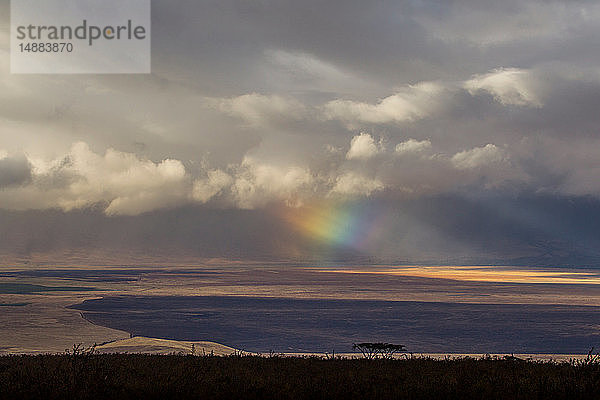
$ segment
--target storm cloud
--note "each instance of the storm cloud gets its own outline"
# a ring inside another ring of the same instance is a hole
[[[8,1],[0,1],[0,209],[16,213],[33,210],[75,213],[93,210],[108,218],[137,215],[142,220],[158,213],[202,209],[203,214],[249,210],[261,214],[280,207],[297,209],[321,202],[375,204],[449,198],[478,199],[475,204],[498,213],[491,205],[507,196],[520,199],[553,199],[558,202],[600,198],[600,85],[598,39],[600,32],[600,6],[590,1],[408,1],[368,3],[361,1],[248,1],[226,0],[201,2],[153,1],[152,41],[152,75],[14,75],[9,73]],[[454,234],[447,226],[441,237]],[[399,235],[396,228],[388,227],[389,234]]]
[[[26,184],[31,180],[31,167],[27,159],[24,156],[8,158],[10,157],[0,158],[0,190],[11,186],[18,186]]]

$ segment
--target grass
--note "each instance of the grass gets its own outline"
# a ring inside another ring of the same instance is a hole
[[[0,399],[261,399],[550,399],[600,399],[600,364],[594,360],[567,363],[531,362],[514,359],[477,359],[437,360],[422,358],[395,360],[340,359],[241,356],[218,357],[183,355],[159,356],[155,355],[125,354],[103,355],[73,352],[64,355],[16,356],[0,356]]]
[[[101,290],[93,287],[54,287],[39,285],[20,283],[4,282],[0,282],[0,294],[34,294],[48,292],[81,292],[96,291]]]

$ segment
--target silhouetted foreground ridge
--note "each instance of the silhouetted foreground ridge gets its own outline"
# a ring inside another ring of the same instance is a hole
[[[14,356],[0,357],[0,399],[263,399],[526,399],[600,399],[600,365],[596,362],[575,361],[570,363],[527,362],[517,359],[481,359],[435,360],[423,358],[405,359],[339,359],[243,356],[239,355],[224,357],[177,355],[164,356],[131,354],[97,355],[70,355]]]

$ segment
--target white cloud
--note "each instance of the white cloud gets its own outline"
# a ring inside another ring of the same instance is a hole
[[[488,144],[485,146],[463,151],[454,155],[451,160],[454,166],[458,169],[465,170],[484,166],[501,162],[505,160],[506,156],[504,151],[493,144]]]
[[[29,160],[34,163],[32,181],[30,185],[13,189],[8,189],[0,193],[0,201],[5,207],[15,209],[40,208],[60,208],[66,210],[85,207],[100,203],[107,203],[105,213],[109,215],[135,215],[160,208],[182,204],[187,196],[187,175],[183,165],[179,160],[166,159],[156,163],[149,160],[141,159],[132,154],[109,149],[102,155],[94,153],[87,144],[79,142],[73,145],[66,157],[46,162],[39,160]]]
[[[82,202],[97,201],[105,200],[111,202],[105,211],[108,215],[117,214],[133,215],[176,204],[181,202],[181,198],[185,196],[186,171],[182,163],[178,160],[166,159],[158,163],[137,158],[134,154],[121,152],[111,149],[107,150],[103,156],[93,153],[86,144],[80,143],[73,146],[71,153],[74,172],[83,178],[74,182],[70,188],[73,199],[69,201],[76,207]]]
[[[502,104],[509,105],[539,107],[543,105],[532,83],[533,77],[529,71],[513,68],[505,68],[501,69],[497,69],[489,73],[481,75],[477,75],[464,83],[464,88],[473,94],[479,91],[486,91],[493,95],[496,100]]]
[[[398,144],[397,144],[395,148],[395,152],[401,155],[415,153],[421,153],[427,150],[431,149],[432,145],[430,140],[426,140],[420,141],[414,139],[410,139],[406,141]]]
[[[305,191],[310,191],[313,178],[309,169],[297,166],[279,166],[262,163],[247,157],[237,169],[237,173],[231,189],[235,205],[244,209],[251,209],[263,206],[272,201],[283,201],[289,204],[294,204],[300,201]]]
[[[365,160],[370,158],[374,156],[380,152],[380,149],[376,143],[371,135],[367,133],[362,133],[352,138],[351,142],[351,146],[349,150],[346,155],[346,159],[351,160],[356,159],[361,160]]]
[[[410,139],[398,144],[394,152],[384,152],[369,134],[364,133],[353,138],[350,152],[337,151],[329,154],[330,162],[309,166],[300,162],[295,164],[281,160],[277,163],[265,158],[247,156],[240,162],[218,169],[203,164],[193,177],[180,160],[170,159],[152,161],[134,154],[110,149],[102,153],[94,152],[86,143],[77,143],[63,156],[48,160],[41,158],[3,158],[11,163],[0,165],[0,204],[3,209],[40,209],[57,208],[68,210],[97,206],[102,207],[107,215],[135,215],[163,208],[196,203],[209,203],[216,206],[249,209],[261,208],[273,203],[283,203],[294,206],[329,197],[365,197],[384,194],[380,192],[414,196],[441,193],[475,183],[485,188],[496,188],[508,182],[528,183],[533,179],[522,170],[521,160],[531,158],[529,153],[539,151],[546,153],[561,147],[551,144],[541,148],[531,147],[521,155],[508,152],[512,147],[501,148],[493,144],[467,149],[449,157],[442,153],[429,157],[403,157],[409,154],[423,154],[431,148],[431,141]],[[599,171],[595,145],[588,145],[561,156],[559,151],[546,168],[550,175],[565,176],[558,184],[554,181],[544,190],[581,194],[598,193],[595,177]],[[589,154],[584,159],[576,154]],[[355,159],[371,161],[357,163]]]
[[[218,170],[212,170],[207,172],[207,178],[196,180],[194,183],[192,196],[195,200],[205,204],[215,196],[219,194],[226,188],[230,186],[234,181],[232,177],[224,171]]]
[[[253,125],[259,125],[277,120],[296,120],[301,119],[306,111],[304,105],[296,100],[276,95],[264,95],[256,93],[251,93],[227,99],[223,99],[217,100],[218,107],[221,111],[233,116],[240,118]]]
[[[375,124],[408,123],[428,118],[433,118],[452,108],[455,97],[465,90],[471,95],[475,95],[479,92],[488,92],[500,103],[506,106],[523,106],[539,108],[543,106],[541,88],[535,75],[532,71],[513,68],[499,68],[485,74],[475,75],[469,80],[458,82],[421,82],[415,85],[405,86],[397,93],[387,97],[374,104],[349,100],[338,99],[327,102],[321,109],[326,120],[338,120],[347,124],[349,128],[354,128],[360,124]]]
[[[440,84],[432,82],[423,82],[418,84],[405,87],[395,94],[385,98],[376,104],[372,104],[339,99],[328,102],[324,107],[324,114],[327,119],[335,119],[351,123],[361,122],[366,123],[375,123],[379,124],[409,122],[424,118],[432,114],[439,106],[440,95],[444,89]]]
[[[355,172],[349,172],[337,177],[335,184],[330,194],[333,194],[355,196],[369,196],[373,193],[384,189],[385,187],[383,183],[377,179],[372,179]]]

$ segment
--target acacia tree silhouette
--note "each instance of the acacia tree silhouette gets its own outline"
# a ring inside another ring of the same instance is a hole
[[[363,343],[353,343],[353,350],[358,350],[362,353],[364,357],[368,359],[372,359],[380,357],[387,359],[391,359],[395,353],[406,351],[405,345],[398,345],[387,343],[380,343],[382,342],[375,343],[365,342]]]

